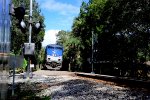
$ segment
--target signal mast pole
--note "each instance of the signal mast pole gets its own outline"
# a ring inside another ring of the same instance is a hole
[[[32,4],[33,6],[32,2],[33,4],[32,0],[30,0],[30,8],[29,21],[29,48],[31,43],[31,39],[32,27]],[[27,76],[29,79],[30,69],[30,54],[28,57],[28,63]]]

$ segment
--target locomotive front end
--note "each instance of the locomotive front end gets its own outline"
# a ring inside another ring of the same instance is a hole
[[[63,49],[61,46],[57,45],[48,45],[46,48],[46,66],[48,69],[52,69],[56,70],[54,69],[60,70],[61,66],[62,68],[62,63]]]

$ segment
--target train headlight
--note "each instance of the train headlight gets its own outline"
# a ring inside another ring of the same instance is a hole
[[[50,58],[47,59],[50,61]]]

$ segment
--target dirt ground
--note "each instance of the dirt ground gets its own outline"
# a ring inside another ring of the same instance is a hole
[[[65,76],[63,75],[69,75],[74,76],[75,74],[76,73],[65,71],[57,71],[43,70],[39,70],[32,73],[36,75],[40,75],[53,76],[63,76],[61,75]]]

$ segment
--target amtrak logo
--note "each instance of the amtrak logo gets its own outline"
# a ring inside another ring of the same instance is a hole
[[[56,56],[56,52],[55,51],[52,51],[53,53],[54,58]]]

